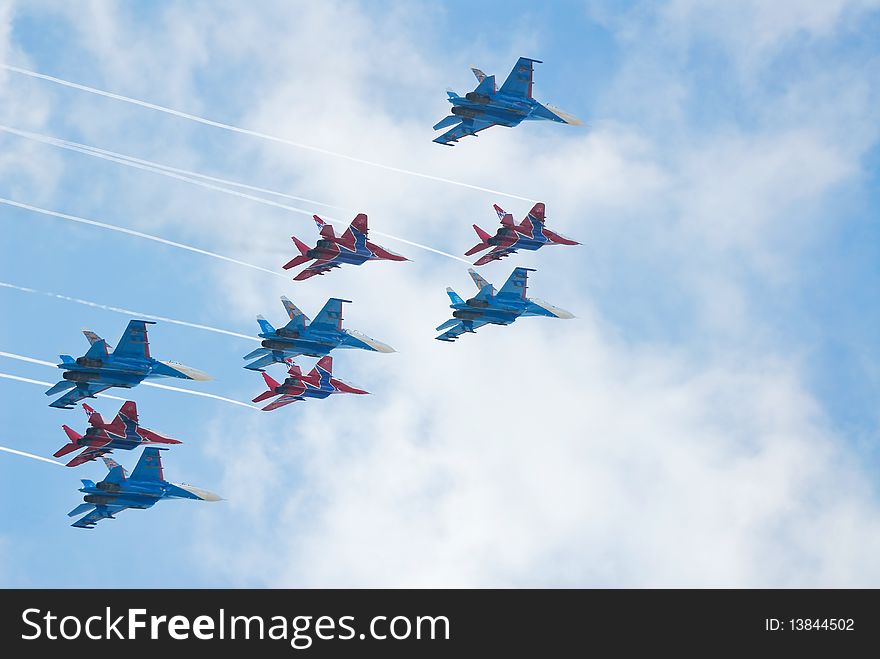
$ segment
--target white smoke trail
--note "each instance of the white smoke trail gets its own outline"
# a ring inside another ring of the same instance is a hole
[[[13,454],[56,465],[63,467],[66,465],[61,462],[26,452],[3,446],[0,446],[0,451],[4,451]]]
[[[217,333],[258,342],[259,338],[205,325],[154,315],[132,310],[97,303],[77,298],[16,285],[0,281],[0,287],[29,293],[38,294],[91,307],[131,316],[170,323]]]
[[[217,185],[211,181],[258,191],[267,194],[304,201],[342,210],[346,209],[336,206],[294,196],[279,192],[226,180],[139,159],[122,154],[62,139],[0,125],[0,131],[6,132],[39,142],[91,156],[190,183],[197,186],[311,217],[315,213],[311,210],[292,206]],[[376,230],[370,229],[373,235],[381,236],[461,262],[470,264],[469,260],[423,244]],[[337,225],[348,226],[347,220],[325,216],[321,219]]]
[[[393,172],[453,185],[486,193],[534,203],[534,200],[521,196],[437,176],[401,168],[344,154],[280,137],[224,123],[148,102],[95,88],[8,64],[0,64],[0,67],[19,74],[47,81],[78,90],[146,108],[221,129],[270,141],[379,168]]]
[[[140,385],[151,387],[202,397],[214,399],[236,405],[258,410],[258,406],[236,400],[213,394],[191,390],[183,388],[144,381]],[[15,360],[56,368],[56,364],[50,362],[8,352],[0,351],[0,357],[4,357]],[[52,386],[52,383],[34,380],[0,373],[0,377],[13,380],[48,386]],[[125,401],[126,399],[98,393],[97,396],[102,397]]]
[[[287,275],[267,268],[205,250],[127,228],[101,222],[37,207],[12,200],[0,197],[0,203],[69,221],[118,232],[152,241],[214,258],[264,272],[287,279]]]
[[[261,187],[208,175],[104,149],[97,147],[31,131],[27,131],[0,124],[0,131],[16,135],[31,140],[105,159],[125,165],[140,165],[148,171],[161,170],[154,173],[174,173],[215,183],[249,190],[256,192],[336,209],[354,214],[353,210],[336,205]]]

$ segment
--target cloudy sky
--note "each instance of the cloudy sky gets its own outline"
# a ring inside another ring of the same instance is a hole
[[[224,503],[165,502],[148,511],[129,511],[89,532],[69,528],[66,512],[79,504],[78,478],[103,478],[101,463],[70,469],[0,453],[0,584],[10,586],[880,586],[880,405],[880,151],[880,7],[873,1],[650,3],[390,2],[254,3],[0,2],[0,62],[316,147],[308,149],[236,133],[0,69],[0,198],[141,231],[275,270],[294,255],[290,235],[313,240],[312,211],[345,220],[366,211],[373,229],[459,255],[475,242],[470,225],[494,226],[493,202],[522,218],[535,199],[547,203],[548,225],[584,244],[517,255],[480,271],[498,285],[516,264],[535,268],[529,293],[576,313],[576,320],[525,319],[508,328],[488,327],[451,345],[433,341],[433,328],[449,316],[444,287],[473,291],[464,263],[387,238],[376,239],[414,262],[370,264],[303,282],[0,203],[0,282],[247,334],[257,333],[256,313],[281,323],[285,294],[312,317],[329,296],[348,298],[345,324],[395,346],[391,355],[350,351],[334,354],[336,374],[373,393],[298,404],[270,413],[145,387],[134,390],[143,424],[186,441],[165,455],[166,477],[217,491]],[[433,144],[431,126],[448,112],[444,89],[471,90],[470,65],[505,77],[518,56],[537,57],[535,95],[584,119],[585,128],[541,123],[489,130],[450,149]],[[126,315],[0,286],[0,350],[53,362],[59,353],[82,354],[84,326],[117,343]],[[240,367],[253,341],[161,322],[151,329],[152,353],[209,371],[214,382],[181,384],[245,402],[261,391],[262,379]],[[48,457],[66,440],[59,425],[85,426],[80,411],[51,410],[40,386],[0,378],[0,444]],[[291,211],[10,134],[7,129],[30,131],[312,200],[308,202],[253,193],[304,211]],[[0,357],[0,373],[55,382],[57,370]],[[99,412],[115,414],[117,401],[98,400]],[[138,455],[121,452],[116,459],[130,467]]]

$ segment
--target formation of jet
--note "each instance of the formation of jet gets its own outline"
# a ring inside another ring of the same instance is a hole
[[[80,449],[85,449],[67,463],[67,467],[74,467],[102,456],[116,449],[129,450],[148,444],[181,444],[179,440],[167,437],[139,425],[136,402],[127,400],[111,423],[105,422],[102,416],[87,404],[82,405],[88,419],[89,427],[83,436],[65,424],[62,427],[70,441],[54,453],[54,457],[61,457]]]
[[[567,319],[575,317],[570,313],[541,300],[526,298],[528,272],[535,270],[518,266],[498,292],[495,288],[472,269],[468,270],[479,292],[472,298],[465,301],[451,288],[446,289],[452,303],[453,318],[437,327],[437,331],[446,330],[435,338],[442,341],[452,342],[464,333],[473,333],[478,328],[486,324],[509,325],[521,316],[546,316]]]
[[[301,253],[282,267],[288,270],[313,260],[312,264],[298,273],[294,278],[295,281],[301,281],[316,275],[321,275],[344,264],[360,265],[370,260],[381,260],[404,261],[409,260],[368,240],[368,226],[367,215],[362,213],[357,215],[345,232],[340,236],[336,236],[332,227],[315,214],[313,218],[319,229],[321,237],[313,249],[293,235],[292,240]]]
[[[473,265],[480,266],[495,260],[499,260],[521,249],[534,251],[546,245],[575,245],[579,243],[547,229],[545,225],[545,204],[536,203],[521,224],[516,224],[512,216],[497,205],[494,208],[499,218],[501,226],[493,237],[474,223],[473,228],[482,241],[464,254],[470,256],[486,249],[492,248],[490,252],[479,258]]]
[[[82,480],[83,502],[67,515],[78,518],[71,526],[88,529],[126,509],[147,509],[164,499],[221,500],[216,494],[185,484],[174,484],[164,479],[160,445],[174,445],[182,442],[140,426],[136,402],[126,400],[110,423],[86,403],[82,405],[89,424],[84,434],[62,424],[69,441],[53,454],[57,459],[77,452],[65,466],[74,467],[102,458],[109,471],[102,481]],[[269,402],[261,410],[270,411],[308,398],[323,399],[338,393],[363,394],[367,392],[333,376],[333,361],[329,354],[335,348],[354,348],[386,353],[395,352],[390,346],[343,326],[342,304],[351,301],[330,297],[313,322],[286,297],[281,298],[290,321],[277,329],[259,315],[261,346],[244,357],[247,369],[259,371],[274,363],[286,363],[288,376],[280,383],[263,371],[267,390],[254,397],[253,403]],[[210,380],[205,373],[175,362],[152,358],[146,327],[153,321],[130,320],[116,348],[90,330],[83,332],[91,347],[81,358],[61,354],[62,380],[45,392],[49,396],[61,395],[49,405],[70,410],[81,401],[113,387],[131,389],[147,378],[170,377],[192,380]],[[433,141],[452,146],[460,139],[496,125],[515,127],[525,120],[544,120],[579,125],[578,119],[533,98],[534,59],[520,58],[499,90],[494,77],[472,68],[479,85],[464,96],[448,92],[453,113],[435,125],[434,130],[449,129]],[[468,270],[479,292],[465,302],[452,288],[447,288],[454,317],[437,327],[439,340],[449,342],[486,324],[509,325],[522,315],[573,318],[572,314],[542,301],[526,297],[529,268],[516,267],[499,291],[472,269]],[[292,240],[300,253],[282,267],[286,270],[309,264],[293,278],[300,282],[346,264],[359,265],[372,260],[404,261],[408,259],[369,240],[367,214],[359,213],[343,233],[337,236],[333,228],[317,215],[312,216],[321,235],[313,248],[293,235]],[[545,245],[575,245],[580,244],[545,228],[545,205],[537,202],[522,222],[516,225],[512,215],[495,205],[501,226],[493,236],[474,224],[480,242],[465,253],[469,256],[488,250],[473,263],[477,267],[506,257],[521,249],[536,251]],[[108,456],[114,449],[129,450],[140,447],[144,449],[131,474]],[[320,358],[306,375],[292,359],[300,355]]]
[[[61,397],[49,404],[53,407],[69,409],[84,398],[94,398],[96,394],[112,387],[131,388],[148,378],[167,377],[202,381],[211,379],[205,373],[178,363],[160,361],[151,357],[146,326],[155,322],[131,319],[115,350],[102,338],[88,329],[83,332],[90,344],[89,350],[81,357],[75,359],[69,355],[60,355],[62,362],[56,366],[64,370],[63,379],[47,391],[46,395],[51,396],[66,391]]]
[[[321,357],[328,355],[334,348],[353,348],[386,353],[395,352],[392,347],[353,330],[342,328],[342,304],[351,301],[331,297],[312,321],[287,298],[281,297],[282,302],[289,316],[289,322],[278,330],[260,315],[257,319],[262,331],[258,336],[263,339],[261,346],[244,357],[245,360],[258,358],[244,367],[248,369],[260,371],[272,363],[285,363],[287,359],[302,355]]]
[[[267,386],[268,390],[255,397],[252,402],[257,403],[277,396],[281,396],[264,407],[262,411],[270,411],[294,402],[312,398],[323,399],[333,394],[343,393],[360,394],[369,394],[365,390],[357,388],[333,376],[332,371],[332,357],[326,356],[318,361],[316,365],[307,375],[303,375],[298,365],[289,360],[288,376],[283,383],[276,382],[267,372],[262,374]]]
[[[501,87],[497,89],[494,75],[488,76],[478,69],[471,69],[479,82],[477,87],[463,97],[452,91],[448,91],[448,100],[452,105],[451,115],[444,118],[434,126],[434,130],[454,127],[432,141],[440,144],[452,146],[460,139],[496,125],[514,127],[524,120],[545,120],[574,125],[581,123],[577,118],[549,105],[544,105],[533,99],[533,64],[542,62],[533,59],[521,57]]]
[[[143,452],[130,476],[123,468],[110,458],[102,457],[109,470],[107,476],[98,483],[85,479],[81,480],[83,487],[78,490],[85,494],[84,502],[68,513],[69,518],[86,514],[71,525],[80,528],[93,528],[101,519],[113,519],[116,514],[126,509],[146,509],[163,499],[176,498],[209,501],[217,501],[222,500],[218,495],[186,484],[174,484],[164,480],[160,450],[168,450],[148,446]]]

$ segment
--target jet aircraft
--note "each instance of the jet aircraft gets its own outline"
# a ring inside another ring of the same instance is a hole
[[[341,236],[336,236],[332,227],[315,214],[313,218],[319,229],[321,237],[314,248],[311,248],[296,237],[292,236],[293,241],[301,253],[283,266],[286,271],[312,260],[316,261],[296,275],[293,280],[301,281],[316,275],[321,275],[344,264],[360,265],[370,260],[381,260],[404,261],[409,260],[368,240],[368,230],[367,215],[362,213],[357,215],[348,228]]]
[[[222,500],[218,495],[186,484],[174,484],[164,480],[160,450],[167,450],[149,446],[143,452],[130,476],[123,468],[110,458],[101,457],[110,471],[104,479],[98,483],[82,478],[83,487],[78,490],[84,493],[84,502],[68,513],[68,517],[74,517],[87,513],[71,525],[80,528],[93,528],[101,519],[114,519],[116,514],[126,509],[146,509],[163,499],[178,498],[208,501],[217,501]]]
[[[105,340],[89,330],[82,331],[90,344],[89,350],[81,357],[75,359],[69,355],[60,355],[62,362],[56,366],[64,370],[63,379],[46,392],[47,397],[66,391],[66,393],[51,403],[52,407],[71,409],[82,399],[94,398],[96,394],[112,387],[131,388],[148,378],[167,377],[203,381],[211,379],[205,373],[178,363],[160,361],[151,357],[146,326],[155,322],[131,319],[115,350]]]
[[[514,128],[524,120],[546,120],[573,125],[582,123],[577,118],[549,105],[544,105],[533,99],[533,64],[542,62],[533,59],[521,57],[501,87],[496,89],[495,75],[488,76],[478,69],[471,69],[479,82],[477,87],[463,97],[452,91],[448,91],[448,100],[453,106],[451,115],[444,118],[432,128],[437,130],[453,126],[450,130],[434,139],[436,143],[452,146],[462,137],[474,135],[487,128],[498,125]]]
[[[54,457],[61,457],[79,449],[85,449],[66,464],[70,467],[74,467],[102,456],[115,449],[130,450],[144,445],[157,443],[164,444],[181,444],[179,440],[164,436],[139,425],[136,402],[127,400],[111,423],[105,422],[102,416],[87,404],[82,405],[88,419],[89,427],[83,436],[65,424],[61,426],[71,441],[54,453]]]
[[[368,394],[369,392],[355,387],[333,376],[332,371],[332,356],[325,356],[318,361],[316,365],[307,375],[303,375],[298,365],[289,360],[288,376],[283,383],[276,382],[266,371],[262,375],[269,389],[253,399],[254,404],[276,396],[281,396],[261,409],[265,411],[270,411],[294,402],[312,398],[324,399],[333,394],[343,393],[360,394]]]
[[[395,352],[393,348],[354,330],[342,329],[342,304],[351,301],[331,297],[312,321],[287,298],[282,296],[281,299],[290,319],[286,326],[276,329],[260,315],[257,319],[262,331],[258,336],[263,339],[261,347],[244,356],[245,360],[256,359],[244,367],[251,370],[263,371],[265,367],[273,363],[284,363],[287,359],[302,355],[321,357],[328,355],[334,348],[354,348],[385,353]]]
[[[478,328],[486,324],[509,325],[521,316],[547,316],[566,319],[575,317],[570,313],[543,301],[526,297],[528,272],[535,270],[517,266],[500,290],[496,292],[495,288],[472,269],[467,270],[479,291],[475,297],[465,301],[451,288],[446,289],[452,303],[453,318],[436,327],[437,331],[446,330],[435,339],[452,342],[464,333],[473,333]]]
[[[575,245],[579,243],[545,228],[545,205],[539,202],[535,204],[524,220],[519,224],[515,223],[512,216],[497,205],[493,206],[502,225],[493,237],[474,223],[473,228],[482,241],[464,254],[469,256],[491,247],[492,250],[475,261],[474,265],[480,266],[495,260],[499,260],[521,249],[534,251],[546,245]]]

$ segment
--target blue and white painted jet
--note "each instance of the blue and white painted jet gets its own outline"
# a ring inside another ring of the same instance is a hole
[[[186,484],[175,484],[164,480],[160,451],[165,449],[150,447],[145,448],[135,468],[130,475],[119,465],[110,458],[102,457],[109,470],[107,476],[98,483],[85,479],[81,480],[83,487],[78,490],[85,494],[83,502],[68,514],[69,518],[86,514],[71,525],[80,528],[93,528],[101,519],[114,519],[115,514],[127,509],[148,509],[160,500],[172,498],[217,501],[222,500],[218,495]]]
[[[457,140],[496,125],[514,127],[526,120],[546,120],[573,125],[582,123],[577,118],[549,105],[544,105],[533,99],[533,65],[541,61],[520,57],[501,88],[497,89],[494,75],[488,76],[478,69],[471,69],[479,82],[477,87],[463,97],[452,91],[448,91],[448,100],[453,106],[451,115],[444,118],[434,126],[434,130],[454,127],[432,141],[452,147]]]
[[[286,297],[280,297],[289,317],[289,322],[278,330],[260,315],[257,320],[262,330],[258,335],[262,340],[261,347],[244,356],[245,360],[256,359],[244,367],[251,370],[262,371],[271,363],[284,363],[288,359],[301,355],[316,357],[327,356],[334,348],[353,348],[386,353],[394,352],[393,348],[354,330],[342,328],[342,304],[351,301],[331,297],[312,321]]]
[[[453,318],[437,327],[437,331],[446,330],[435,339],[443,341],[452,342],[464,333],[473,333],[478,328],[486,324],[509,325],[522,316],[544,316],[568,319],[575,317],[570,313],[543,301],[526,297],[528,272],[535,270],[517,266],[499,291],[472,269],[468,271],[479,292],[472,298],[465,301],[451,288],[447,288],[447,293],[452,303]]]
[[[203,381],[211,379],[208,375],[200,371],[176,362],[157,360],[151,357],[146,326],[155,322],[131,319],[115,350],[102,338],[90,330],[82,331],[90,345],[89,350],[81,357],[75,359],[69,355],[60,355],[62,362],[56,366],[64,370],[63,379],[47,391],[46,395],[51,396],[66,391],[61,397],[49,404],[53,407],[71,409],[78,402],[86,398],[94,398],[96,394],[112,387],[133,388],[147,378],[168,377]]]

